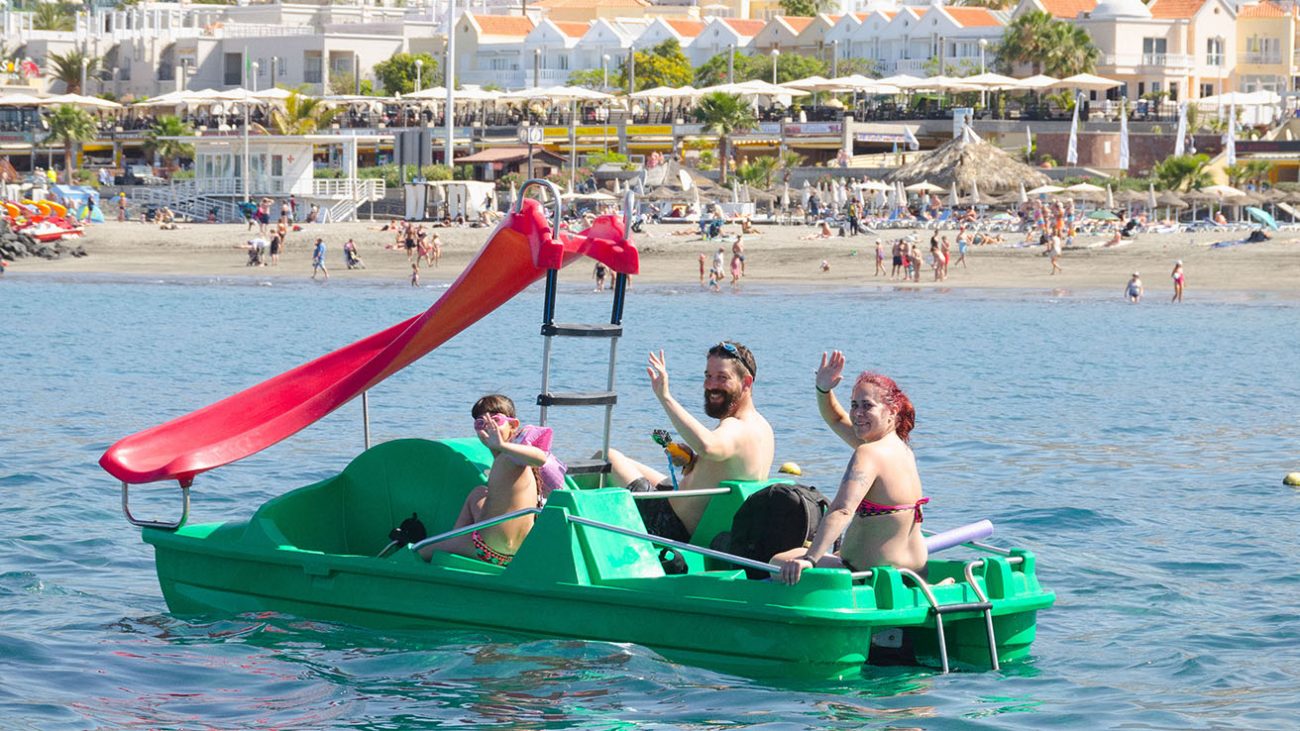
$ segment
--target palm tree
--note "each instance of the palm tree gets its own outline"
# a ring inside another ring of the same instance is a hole
[[[788,183],[792,175],[794,169],[803,164],[803,155],[792,150],[787,150],[779,155],[780,167],[783,172],[783,182]]]
[[[61,142],[64,147],[65,169],[65,181],[69,184],[73,184],[73,146],[95,138],[98,130],[94,118],[88,112],[69,104],[63,104],[56,108],[48,117],[49,132],[46,141]]]
[[[329,124],[338,113],[340,109],[326,107],[319,98],[306,96],[295,90],[285,99],[283,111],[276,109],[272,112],[272,123],[278,135],[295,135],[310,134]]]
[[[1211,183],[1210,175],[1205,168],[1210,159],[1204,153],[1195,155],[1170,156],[1154,166],[1152,172],[1160,187],[1167,190],[1178,191],[1185,186],[1189,190],[1202,188]]]
[[[1045,73],[1061,78],[1083,73],[1092,73],[1095,69],[1099,54],[1086,30],[1073,24],[1055,20],[1049,27],[1046,38]]]
[[[169,179],[176,166],[175,162],[178,157],[193,155],[193,147],[176,138],[193,136],[193,129],[176,115],[164,115],[157,118],[152,128],[148,131],[144,147],[146,151],[159,157],[164,161],[164,169]]]
[[[65,8],[61,3],[43,2],[37,4],[32,14],[32,29],[37,30],[70,31],[75,30],[75,19]]]
[[[715,92],[700,98],[695,113],[698,122],[703,123],[704,133],[718,133],[719,162],[721,174],[720,181],[725,185],[727,178],[727,162],[729,158],[729,150],[730,136],[738,131],[749,129],[757,124],[757,120],[749,106],[743,102],[739,95]]]
[[[101,59],[91,56],[82,50],[75,49],[61,55],[52,53],[48,57],[51,65],[50,76],[55,79],[61,81],[65,84],[66,93],[84,94],[81,83],[83,75],[90,76],[97,72]]]
[[[1035,74],[1043,73],[1042,61],[1048,54],[1050,49],[1046,45],[1049,29],[1054,21],[1051,15],[1042,11],[1034,10],[1024,14],[1006,26],[996,57],[1005,72],[1011,72],[1015,63],[1028,63]]]

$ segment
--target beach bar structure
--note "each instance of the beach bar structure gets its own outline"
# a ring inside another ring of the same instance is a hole
[[[383,198],[386,191],[383,179],[357,178],[358,148],[377,148],[383,143],[392,143],[392,135],[364,134],[305,134],[301,135],[205,135],[176,138],[194,146],[194,178],[162,187],[141,189],[142,202],[169,206],[172,210],[196,218],[205,218],[215,209],[218,219],[233,220],[240,218],[238,203],[263,197],[284,198],[292,195],[305,206],[317,204],[325,221],[356,220],[360,206]],[[326,165],[341,170],[341,178],[319,178],[315,177],[317,152],[327,155]]]

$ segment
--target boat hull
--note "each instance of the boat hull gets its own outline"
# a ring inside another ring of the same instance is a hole
[[[891,569],[880,569],[867,584],[853,585],[846,571],[811,570],[796,587],[746,579],[742,571],[691,557],[689,574],[665,576],[650,543],[569,522],[573,515],[641,531],[640,518],[625,489],[555,491],[511,565],[505,569],[466,557],[438,553],[429,564],[408,548],[379,559],[387,528],[417,510],[436,533],[473,484],[451,487],[456,480],[481,481],[482,455],[478,443],[405,441],[374,447],[339,476],[272,500],[247,522],[187,526],[177,531],[146,529],[143,538],[155,547],[159,579],[170,610],[180,615],[227,615],[271,611],[379,628],[456,627],[646,645],[670,659],[750,676],[849,677],[858,675],[870,656],[873,634],[901,627],[923,662],[934,643],[934,621],[924,597]],[[1011,661],[1025,656],[1033,639],[1035,611],[1051,604],[1053,596],[1037,587],[1031,555],[1022,552],[1019,564],[987,556],[980,585],[999,594],[993,612],[1000,660]],[[989,655],[982,614],[971,612],[944,617],[950,658],[956,666],[988,667]],[[731,494],[713,497],[700,529],[729,525],[729,514],[761,484],[736,483]],[[976,600],[972,588],[962,582],[936,589],[947,603]],[[930,575],[962,575],[962,561],[933,561]],[[428,489],[428,473],[446,476],[437,492]],[[400,468],[413,461],[441,468],[435,472]],[[350,517],[347,528],[331,524],[332,517]]]

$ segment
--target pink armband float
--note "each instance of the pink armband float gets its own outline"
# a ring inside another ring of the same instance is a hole
[[[565,475],[568,469],[551,452],[553,433],[552,428],[530,425],[522,425],[512,441],[534,447],[546,452],[547,460],[540,469],[542,483],[539,487],[543,501],[553,490],[565,488]]]

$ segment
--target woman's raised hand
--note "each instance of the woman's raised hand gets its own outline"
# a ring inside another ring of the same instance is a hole
[[[816,372],[815,379],[816,387],[823,392],[829,392],[841,382],[845,363],[845,357],[841,351],[835,350],[828,355],[826,351],[822,353],[820,365]]]

